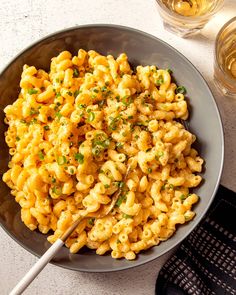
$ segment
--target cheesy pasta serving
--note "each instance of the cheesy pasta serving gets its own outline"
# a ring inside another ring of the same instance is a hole
[[[171,71],[159,69],[155,66],[139,66],[133,71],[128,62],[126,54],[122,53],[116,59],[111,55],[103,56],[92,50],[87,52],[80,49],[77,56],[73,56],[69,51],[64,51],[52,59],[49,72],[28,65],[24,65],[20,85],[21,89],[18,99],[4,110],[6,114],[5,122],[9,127],[5,134],[11,157],[9,169],[3,176],[3,181],[11,188],[11,192],[21,207],[21,219],[30,230],[39,229],[43,234],[50,233],[47,240],[53,244],[73,222],[84,212],[98,212],[109,205],[115,192],[121,190],[119,197],[113,210],[104,218],[84,218],[65,244],[73,254],[85,246],[96,251],[100,256],[110,251],[113,258],[135,259],[137,253],[158,244],[172,236],[176,229],[176,225],[190,221],[196,215],[192,210],[192,205],[198,201],[198,196],[188,190],[201,183],[201,176],[196,174],[202,170],[203,161],[191,146],[196,137],[184,128],[180,121],[188,118],[188,110],[184,95],[186,91],[184,87],[178,87],[171,81]],[[125,179],[127,167],[131,170]]]

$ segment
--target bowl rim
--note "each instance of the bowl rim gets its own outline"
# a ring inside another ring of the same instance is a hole
[[[130,262],[130,265],[122,266],[115,268],[109,267],[102,269],[88,269],[82,268],[78,269],[77,267],[66,265],[57,261],[52,260],[48,262],[54,265],[59,266],[65,269],[90,273],[101,273],[116,272],[126,270],[140,266],[155,260],[162,256],[173,249],[183,241],[199,224],[208,210],[214,199],[219,186],[224,164],[224,153],[225,147],[224,138],[224,134],[221,116],[216,102],[211,89],[205,79],[196,67],[181,53],[173,47],[166,42],[151,34],[144,32],[144,31],[126,26],[115,24],[109,24],[100,23],[96,24],[92,24],[78,25],[66,28],[49,34],[35,41],[28,46],[24,48],[15,56],[14,56],[0,72],[0,76],[3,75],[6,70],[24,53],[43,41],[67,32],[72,31],[83,28],[110,28],[123,30],[128,31],[139,34],[157,41],[161,43],[168,48],[173,51],[189,64],[199,77],[208,89],[210,94],[209,98],[211,99],[213,107],[215,108],[216,115],[219,123],[219,127],[220,136],[222,143],[222,151],[220,161],[220,169],[214,189],[209,203],[202,212],[198,214],[199,218],[198,222],[194,225],[173,244],[165,249],[157,256],[147,258],[144,262],[136,260],[137,261]],[[6,227],[0,222],[1,228],[14,240],[21,246],[26,250],[35,256],[39,258],[42,256],[40,255],[17,239],[15,235],[8,231]]]

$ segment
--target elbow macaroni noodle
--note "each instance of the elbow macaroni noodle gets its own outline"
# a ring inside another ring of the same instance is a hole
[[[198,196],[188,190],[199,185],[202,176],[195,174],[201,172],[203,161],[191,146],[196,137],[184,128],[180,121],[188,118],[188,110],[184,95],[176,91],[177,86],[171,80],[171,76],[168,70],[159,69],[155,66],[138,66],[134,72],[131,68],[126,54],[120,54],[116,60],[112,55],[103,56],[92,50],[87,52],[80,49],[77,56],[72,57],[71,52],[65,51],[52,59],[50,71],[38,70],[33,66],[24,65],[20,84],[21,90],[17,101],[5,108],[6,117],[4,122],[10,126],[4,135],[10,150],[11,159],[8,170],[3,176],[3,181],[11,188],[11,192],[21,207],[21,219],[30,230],[38,229],[43,233],[51,233],[48,239],[51,243],[55,242],[72,222],[85,210],[89,212],[97,212],[110,203],[114,193],[120,188],[122,192],[113,210],[103,218],[85,218],[65,243],[72,253],[76,253],[84,246],[96,250],[97,254],[102,255],[110,251],[113,258],[135,259],[137,253],[170,238],[176,229],[176,225],[186,223],[195,216],[191,206],[198,201]],[[123,181],[128,165],[132,168],[124,184]]]

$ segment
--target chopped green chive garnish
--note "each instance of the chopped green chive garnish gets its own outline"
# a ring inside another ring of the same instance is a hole
[[[74,79],[75,78],[79,77],[79,73],[77,69],[74,69],[73,74]]]
[[[179,93],[185,95],[187,92],[186,88],[184,86],[180,86],[176,89],[176,93]]]
[[[162,184],[161,191],[164,190],[165,190],[166,186],[165,183],[163,186]]]
[[[61,195],[62,193],[62,188],[58,186],[54,186],[53,188],[52,186],[52,192],[57,195]]]
[[[106,139],[103,143],[102,145],[104,148],[108,148],[110,144],[110,139]]]
[[[16,141],[19,141],[20,139],[20,137],[18,136],[16,136]]]
[[[34,109],[35,108],[31,108],[30,111],[30,115],[40,114],[39,113],[39,111]]]
[[[104,186],[106,189],[110,187],[110,185],[106,184]]]
[[[148,168],[148,173],[152,173],[152,169],[150,168]]]
[[[109,125],[109,129],[114,130],[116,130],[118,122],[120,121],[121,117],[119,114],[116,118],[110,117],[108,118],[111,120]]]
[[[76,160],[81,164],[83,164],[84,160],[84,155],[83,155],[80,153],[76,153],[74,157],[75,157],[75,161]]]
[[[129,106],[132,102],[132,98],[129,96],[125,96],[122,98],[122,102],[125,106]]]
[[[81,109],[86,108],[86,104],[80,104],[77,106]]]
[[[180,197],[181,200],[185,200],[186,198],[186,197],[183,193]]]
[[[102,86],[104,87],[101,87],[101,91],[103,92],[107,91],[107,87],[106,86]]]
[[[128,219],[128,218],[132,218],[133,217],[127,214],[123,214],[123,218]]]
[[[48,125],[46,125],[45,127],[44,125],[44,130],[46,130],[46,131],[50,129]]]
[[[90,112],[88,117],[88,121],[91,122],[95,119],[95,114],[92,112]]]
[[[125,195],[121,195],[118,199],[116,203],[116,206],[120,207],[120,206],[125,199],[127,197]]]
[[[58,156],[57,161],[58,164],[60,165],[64,165],[66,162],[66,157],[64,156]]]
[[[93,155],[98,156],[100,153],[101,152],[108,148],[110,144],[110,140],[103,136],[103,134],[97,134],[95,138],[92,143],[92,151]]]
[[[92,148],[92,153],[94,156],[98,156],[103,149],[101,146],[95,146],[93,147]]]
[[[78,95],[79,94],[81,93],[80,90],[76,90],[74,93],[74,95],[75,99]]]
[[[109,129],[113,130],[113,131],[117,129],[117,126],[113,123],[112,122],[109,126]]]
[[[44,155],[42,151],[41,150],[38,154],[40,160],[44,160]]]
[[[66,93],[70,96],[72,96],[73,95],[71,91],[69,91]]]
[[[36,124],[38,122],[36,118],[34,118],[28,123],[31,124]]]
[[[69,171],[71,174],[74,174],[74,169],[72,168],[70,168]]]
[[[164,81],[163,77],[161,77],[157,80],[156,80],[155,84],[158,86],[159,86],[164,83]]]
[[[31,96],[32,94],[36,94],[39,92],[35,89],[31,88],[32,89],[28,89],[28,92]]]
[[[162,157],[164,154],[164,152],[160,151],[160,153],[159,151],[155,157],[156,160],[158,161],[160,157]]]
[[[118,149],[123,147],[123,144],[119,142],[115,144],[117,145],[116,146]]]
[[[121,182],[118,182],[118,186],[121,188],[123,188],[125,184],[123,181],[119,181]]]
[[[90,218],[88,221],[89,225],[94,225],[94,222],[95,218]]]
[[[63,115],[59,112],[58,111],[55,115],[60,119],[62,116]]]

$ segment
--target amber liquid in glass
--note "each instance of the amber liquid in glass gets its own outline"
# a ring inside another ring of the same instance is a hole
[[[227,24],[222,29],[218,35],[216,42],[215,58],[214,73],[214,78],[215,83],[220,91],[227,96],[236,97],[236,17]]]
[[[236,28],[229,37],[228,35],[228,38],[222,42],[221,46],[219,50],[218,57],[218,61],[220,66],[223,70],[225,72],[229,75],[236,80]]]
[[[216,0],[162,0],[163,4],[172,11],[184,16],[192,17],[197,16],[201,16],[215,9],[216,6],[218,1]]]

